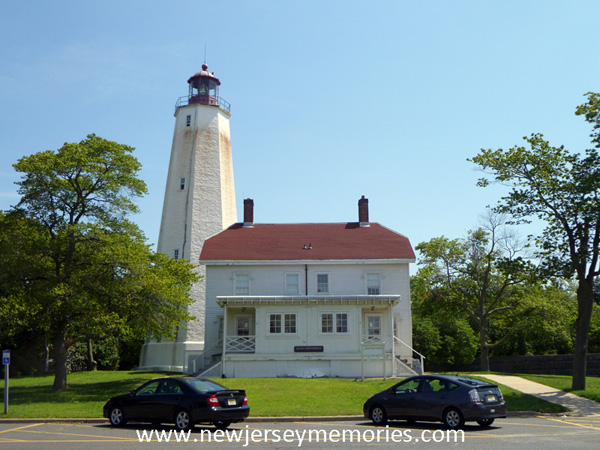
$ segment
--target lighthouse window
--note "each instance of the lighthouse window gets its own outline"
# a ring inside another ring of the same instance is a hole
[[[188,126],[188,128],[191,124],[191,115],[187,115],[186,120],[186,126]]]
[[[177,260],[179,259],[179,249],[174,249],[174,259]]]
[[[183,190],[185,189],[185,183],[186,179],[185,178],[181,178],[180,181],[180,189]]]

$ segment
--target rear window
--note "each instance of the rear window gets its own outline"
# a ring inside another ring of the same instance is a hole
[[[208,380],[186,380],[187,383],[197,390],[201,392],[212,391],[226,390],[227,388],[215,382]]]
[[[486,382],[479,380],[468,378],[458,378],[458,381],[469,385],[478,387],[481,386],[489,386],[492,385],[488,382]]]

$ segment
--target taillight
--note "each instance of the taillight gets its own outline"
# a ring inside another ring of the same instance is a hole
[[[482,403],[482,401],[477,390],[475,389],[473,389],[468,392],[472,403]]]
[[[248,400],[247,395],[245,395],[243,403],[243,405],[248,405]]]
[[[220,404],[216,396],[216,395],[213,394],[211,397],[209,397],[207,401],[210,406],[216,407],[220,406]]]

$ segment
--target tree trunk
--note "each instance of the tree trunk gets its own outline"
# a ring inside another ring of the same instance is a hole
[[[55,374],[53,389],[55,391],[67,390],[67,349],[66,334],[64,330],[58,331],[58,332],[54,341],[54,352]]]
[[[87,360],[88,358],[87,364],[89,372],[90,371],[96,371],[97,369],[97,363],[94,359],[93,352],[93,346],[92,339],[88,339],[87,346]]]
[[[586,390],[587,361],[587,350],[593,304],[593,291],[592,289],[593,281],[591,285],[585,280],[580,280],[577,291],[578,309],[578,315],[576,323],[576,335],[574,352],[572,390]]]
[[[489,356],[489,352],[487,331],[487,324],[482,321],[480,328],[480,370],[486,372],[490,372]]]

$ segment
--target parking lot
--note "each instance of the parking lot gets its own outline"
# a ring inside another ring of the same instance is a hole
[[[218,432],[212,427],[196,427],[193,432],[185,435],[176,434],[172,427],[163,426],[155,430],[147,425],[129,425],[124,428],[116,429],[104,424],[50,423],[9,424],[0,422],[0,444],[3,448],[18,449],[47,449],[64,450],[84,447],[89,450],[111,448],[164,448],[172,445],[210,447],[224,450],[263,447],[276,449],[289,448],[362,448],[375,445],[393,448],[404,445],[412,445],[418,448],[444,448],[448,447],[470,449],[480,448],[557,449],[596,449],[600,435],[600,416],[574,417],[547,416],[500,419],[487,429],[467,424],[463,433],[449,434],[440,424],[420,423],[408,426],[406,422],[391,422],[388,427],[375,427],[369,422],[361,420],[346,422],[254,422],[238,424],[226,432]]]

